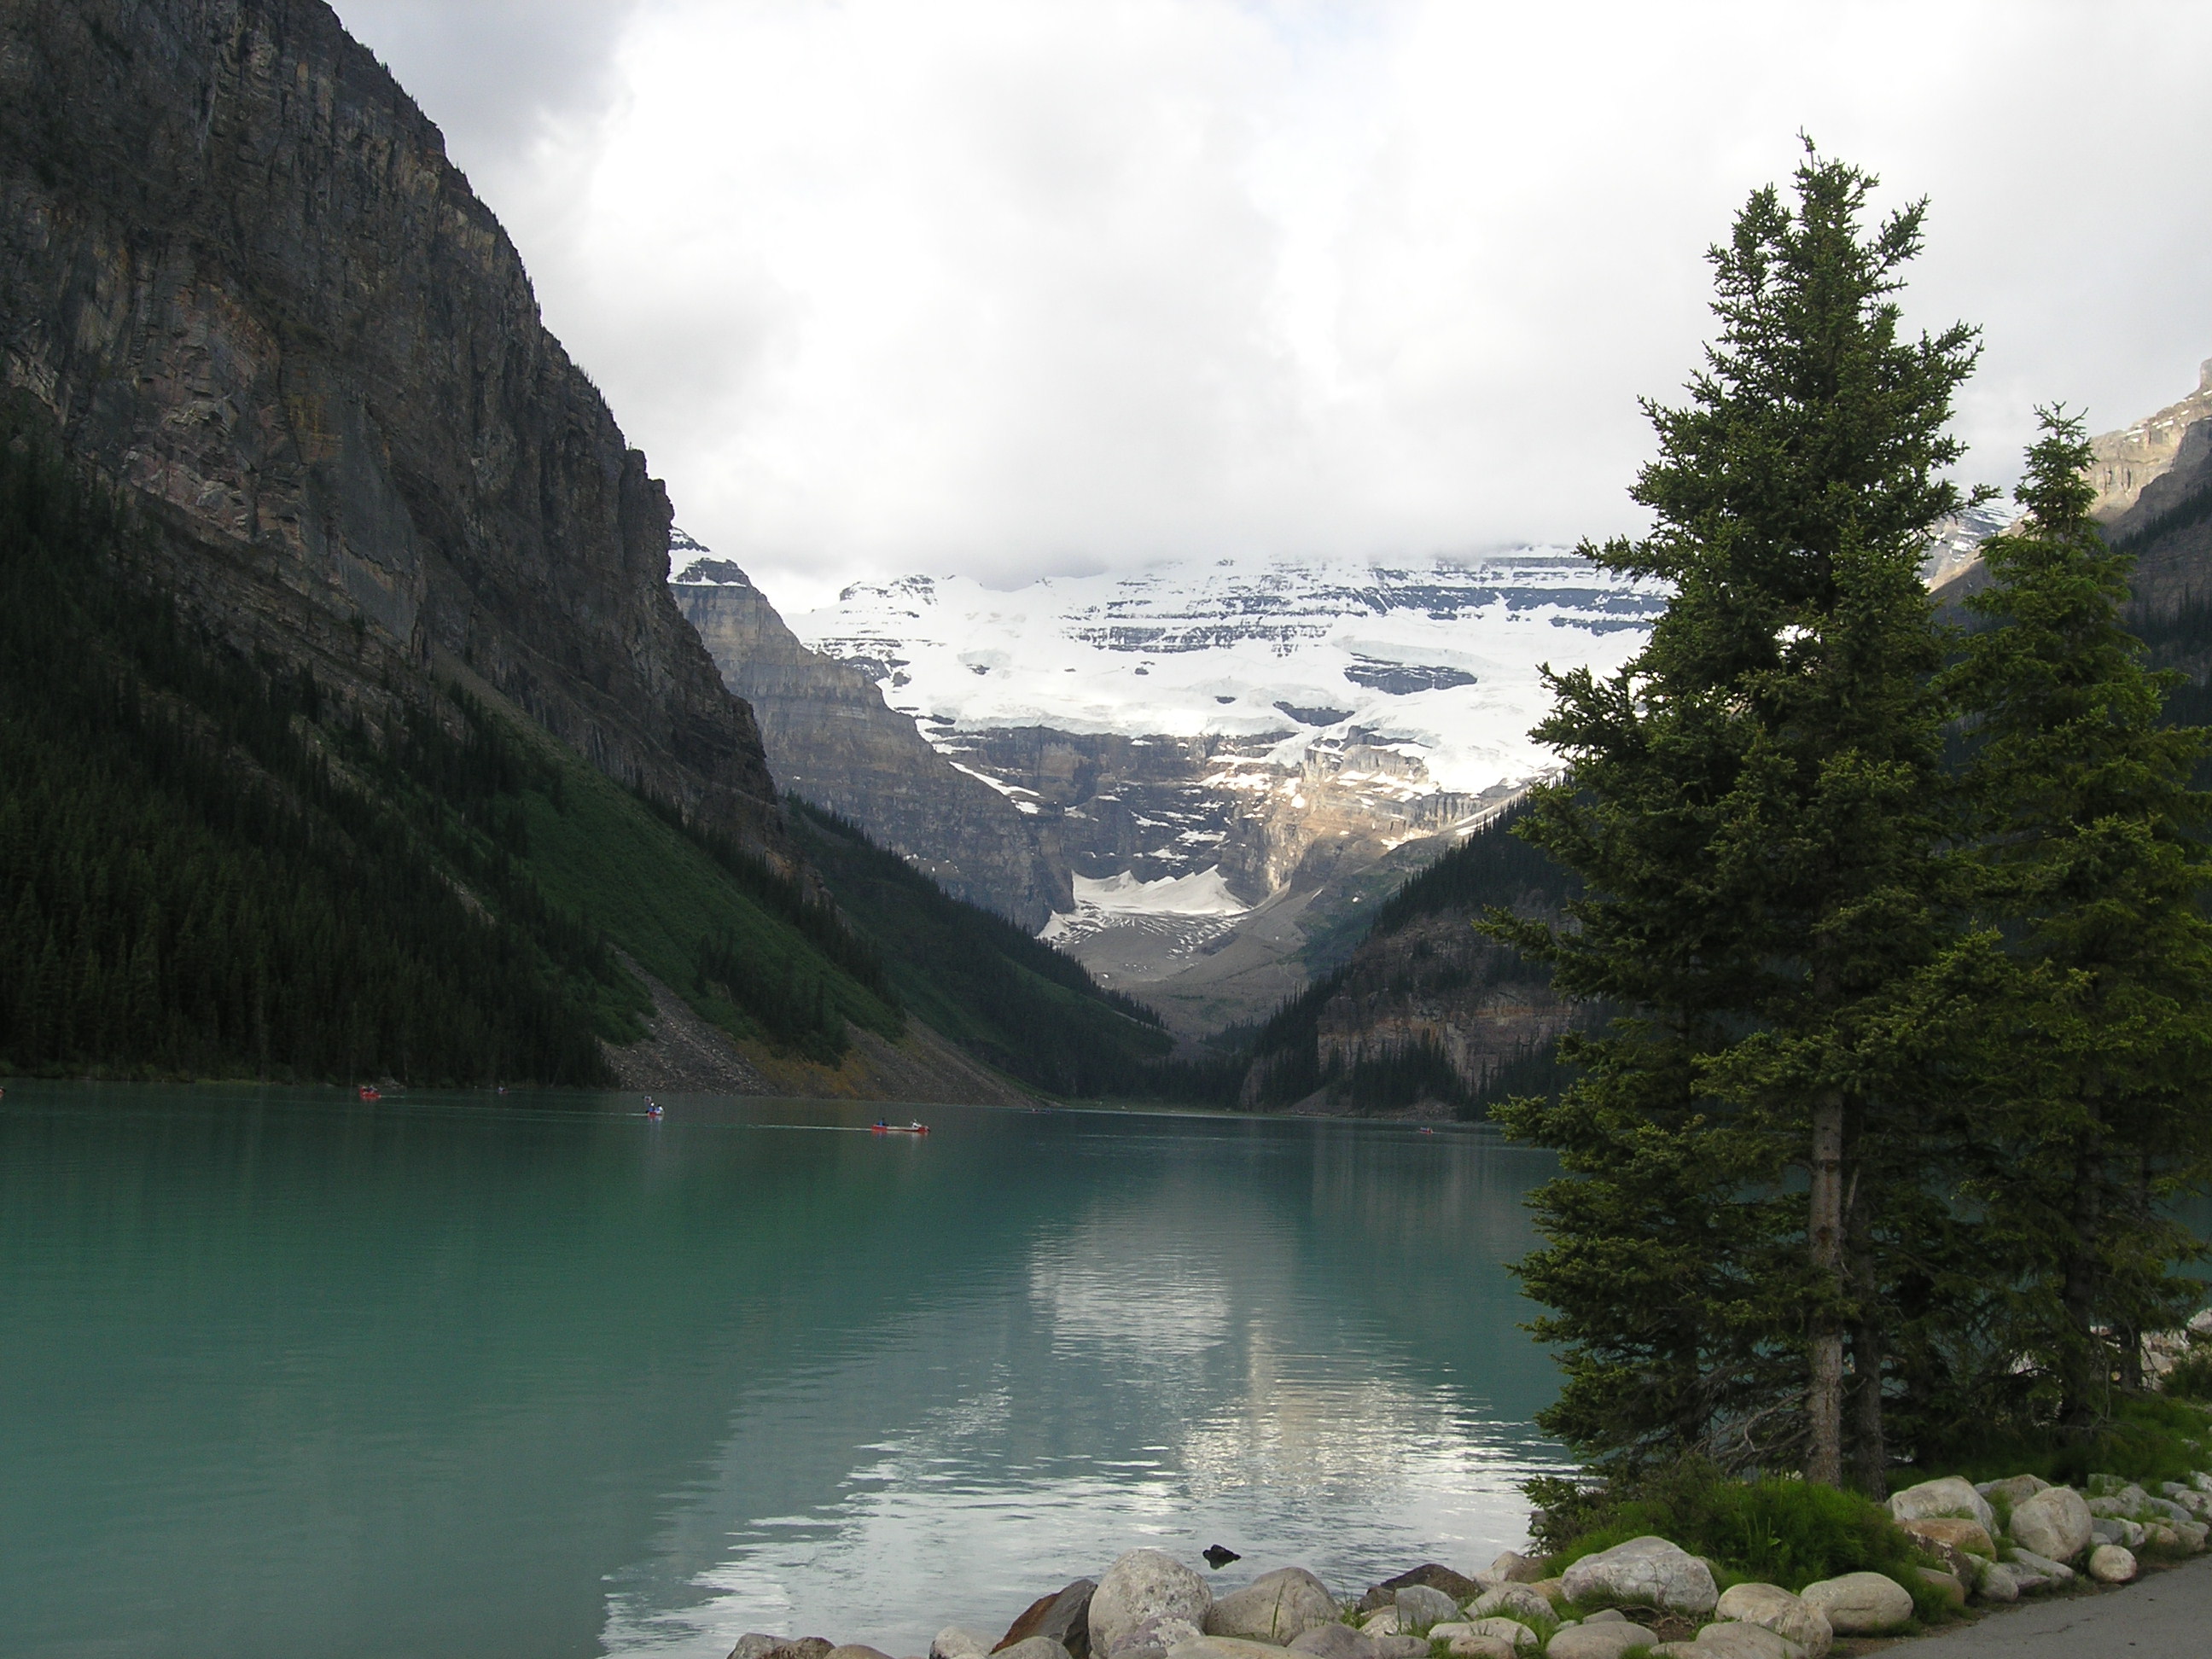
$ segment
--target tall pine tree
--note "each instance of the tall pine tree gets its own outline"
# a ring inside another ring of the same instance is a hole
[[[1567,780],[1540,792],[1521,832],[1583,877],[1587,892],[1565,929],[1495,920],[1498,933],[1553,963],[1562,991],[1627,1011],[1604,1036],[1577,1045],[1583,1077],[1557,1104],[1517,1103],[1508,1127],[1560,1152],[1569,1174],[1537,1200],[1547,1246],[1522,1266],[1531,1291],[1558,1311],[1543,1330],[1567,1345],[1568,1389],[1552,1425],[1601,1460],[1700,1447],[1747,1462],[1796,1458],[1816,1481],[1844,1479],[1847,1375],[1856,1373],[1854,1474],[1878,1488],[1887,1461],[1881,1422],[1888,1280],[1911,1194],[1898,1182],[1922,1125],[1922,1021],[1907,1006],[1948,939],[1942,708],[1930,689],[1942,646],[1917,569],[1930,526],[1963,501],[1941,475],[1960,452],[1946,433],[1953,396],[1977,356],[1972,330],[1901,338],[1899,273],[1921,246],[1924,203],[1865,228],[1872,177],[1807,147],[1791,205],[1771,186],[1751,197],[1727,246],[1713,249],[1720,334],[1682,409],[1646,404],[1661,446],[1632,493],[1655,517],[1652,534],[1584,550],[1610,569],[1670,583],[1674,594],[1643,653],[1613,680],[1579,671],[1553,678],[1556,709],[1536,733],[1571,763]]]
[[[2008,945],[1976,1054],[1994,1123],[1976,1193],[2014,1293],[2004,1348],[2030,1357],[2054,1388],[2062,1422],[2085,1428],[2106,1413],[2113,1376],[2134,1369],[2141,1333],[2185,1315],[2203,1288],[2174,1271],[2203,1247],[2164,1209],[2164,1200],[2212,1176],[2212,1112],[2203,1104],[2212,1074],[2212,931],[2201,904],[2212,860],[2201,837],[2212,816],[2212,799],[2191,787],[2212,733],[2163,724],[2174,675],[2154,672],[2122,619],[2132,556],[2107,548],[2091,516],[2090,453],[2079,419],[2047,410],[2018,496],[2027,517],[1981,549],[1991,586],[1968,602],[1986,626],[1972,635],[1948,684],[1972,722],[1972,798],[1978,815],[1971,860],[1989,913]]]

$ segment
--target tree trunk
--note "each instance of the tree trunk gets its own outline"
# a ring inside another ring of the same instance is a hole
[[[1810,1375],[1808,1403],[1811,1444],[1805,1473],[1808,1481],[1840,1486],[1842,1477],[1843,1328],[1834,1310],[1841,1299],[1843,1168],[1844,1107],[1840,1092],[1829,1091],[1818,1097],[1813,1112],[1808,1238],[1814,1291],[1821,1302],[1814,1317],[1809,1347]]]
[[[1887,1498],[1888,1489],[1883,1394],[1884,1348],[1878,1312],[1877,1286],[1870,1230],[1865,1218],[1868,1206],[1856,1190],[1849,1219],[1852,1286],[1859,1313],[1852,1327],[1850,1350],[1853,1372],[1851,1470],[1853,1485],[1870,1497]]]
[[[2070,1427],[2086,1428],[2095,1421],[2110,1388],[2111,1367],[2106,1341],[2095,1332],[2104,1169],[2100,1139],[2094,1121],[2089,1137],[2078,1149],[2075,1164],[2071,1240],[2068,1241],[2062,1291],[2063,1310],[2069,1325],[2069,1358],[2065,1382],[2061,1422]]]
[[[2145,1393],[2147,1382],[2143,1360],[2143,1331],[2137,1321],[2137,1312],[2131,1307],[2124,1318],[2115,1322],[2115,1331],[2120,1340],[2118,1360],[2119,1386],[2126,1393],[2138,1395]],[[2147,1154],[2137,1157],[2132,1199],[2132,1218],[2148,1219],[2153,1212],[2149,1159]]]

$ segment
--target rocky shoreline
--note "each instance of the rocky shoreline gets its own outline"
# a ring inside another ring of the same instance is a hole
[[[1937,1565],[1920,1566],[1917,1587],[1875,1571],[1849,1572],[1792,1590],[1765,1583],[1720,1583],[1720,1568],[1661,1537],[1641,1537],[1573,1560],[1555,1576],[1544,1560],[1510,1552],[1472,1577],[1430,1563],[1342,1601],[1304,1568],[1279,1568],[1218,1597],[1200,1571],[1153,1548],[1125,1553],[1097,1579],[1080,1578],[1024,1608],[1000,1638],[954,1626],[936,1635],[929,1659],[1820,1659],[1840,1639],[1911,1633],[1929,1592],[1955,1610],[2092,1585],[2118,1586],[2139,1576],[2138,1550],[2166,1556],[2203,1553],[2212,1534],[2212,1471],[2151,1491],[2112,1475],[2091,1475],[2081,1492],[2025,1474],[1978,1485],[1955,1476],[1925,1481],[1890,1498],[1893,1520]],[[892,1659],[872,1646],[749,1632],[728,1659]]]

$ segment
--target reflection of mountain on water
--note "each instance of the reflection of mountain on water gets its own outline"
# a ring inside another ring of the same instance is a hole
[[[1473,1560],[1521,1540],[1526,1511],[1515,1483],[1553,1457],[1524,1425],[1551,1386],[1548,1365],[1512,1328],[1523,1311],[1498,1263],[1527,1246],[1518,1197],[1537,1165],[1487,1138],[1218,1120],[1116,1120],[1002,1118],[1000,1127],[1037,1130],[1042,1222],[1017,1261],[998,1259],[878,1328],[838,1362],[738,1403],[729,1438],[646,1560],[616,1584],[602,1640],[611,1650],[719,1655],[743,1629],[792,1630],[916,1651],[943,1623],[1000,1624],[1036,1594],[1144,1541],[1191,1557],[1217,1537],[1231,1539],[1259,1570],[1295,1558],[1354,1588],[1423,1558]]]
[[[915,1652],[945,1620],[1003,1620],[1034,1594],[1147,1540],[1189,1554],[1220,1536],[1265,1566],[1293,1555],[1345,1582],[1425,1557],[1468,1560],[1520,1536],[1517,1474],[1549,1454],[1523,1425],[1553,1387],[1548,1363],[1512,1328],[1523,1310],[1498,1263],[1526,1247],[1518,1194],[1544,1166],[1486,1138],[1328,1123],[933,1110],[927,1143],[832,1132],[836,1107],[672,1102],[664,1124],[580,1109],[426,1100],[369,1109],[298,1097],[10,1086],[0,1131],[17,1256],[0,1289],[0,1521],[23,1546],[0,1558],[13,1652],[74,1653],[129,1631],[144,1659],[328,1651],[447,1656],[655,1650],[719,1658],[739,1628],[803,1629]]]

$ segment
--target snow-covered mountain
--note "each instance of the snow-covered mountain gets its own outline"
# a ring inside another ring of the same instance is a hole
[[[1472,794],[1526,780],[1549,763],[1525,733],[1547,705],[1539,665],[1616,666],[1634,651],[1664,597],[1614,577],[1565,550],[1527,549],[1484,558],[1401,563],[1218,560],[1159,566],[1137,575],[1051,579],[998,592],[963,578],[918,576],[846,588],[836,605],[789,619],[808,645],[872,672],[892,707],[913,714],[939,747],[957,751],[964,734],[1035,726],[1071,733],[1226,739],[1291,772],[1317,750],[1364,744],[1402,786]]]
[[[1361,874],[1462,832],[1556,762],[1527,735],[1550,705],[1540,668],[1616,670],[1642,645],[1664,593],[1603,572],[1566,550],[1525,548],[1491,556],[1410,561],[1197,560],[1159,565],[1136,574],[1056,578],[998,592],[964,578],[915,576],[848,587],[834,605],[787,619],[805,645],[861,669],[947,760],[996,789],[1058,847],[1074,878],[1075,906],[1047,931],[1114,982],[1139,989],[1196,1027],[1249,1014],[1299,983],[1300,915],[1349,902]]]

